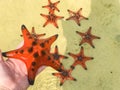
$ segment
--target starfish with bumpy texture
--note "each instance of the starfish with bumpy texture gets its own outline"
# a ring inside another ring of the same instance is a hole
[[[44,8],[48,8],[49,9],[49,13],[53,14],[56,9],[59,13],[60,10],[57,8],[57,4],[61,2],[59,1],[58,1],[54,3],[51,2],[51,0],[48,0],[48,5],[44,6],[41,7]]]
[[[57,28],[59,28],[57,24],[57,20],[59,19],[63,19],[65,17],[61,16],[57,16],[54,14],[44,15],[46,14],[39,14],[46,19],[46,21],[43,26],[44,28],[47,24],[51,23],[52,24]]]
[[[83,18],[84,19],[88,20],[88,18],[87,18],[82,15],[81,14],[82,8],[81,8],[76,12],[74,12],[68,9],[68,11],[70,15],[70,17],[65,20],[74,20],[76,22],[78,26],[80,26],[80,22]]]
[[[100,39],[100,37],[96,36],[91,34],[91,31],[92,27],[89,27],[88,31],[84,33],[76,31],[76,33],[80,35],[82,38],[82,40],[79,45],[82,45],[84,43],[88,43],[89,44],[94,48],[96,47],[94,46],[92,41],[95,39]]]
[[[56,73],[52,73],[53,75],[59,77],[60,79],[60,86],[64,84],[63,83],[67,80],[71,80],[75,81],[77,80],[73,77],[72,77],[71,73],[73,69],[69,68],[71,69],[67,70],[63,68],[62,69],[60,72]]]
[[[73,67],[73,70],[76,65],[81,65],[86,71],[87,69],[85,62],[89,60],[93,59],[93,57],[88,57],[84,55],[84,48],[82,46],[81,49],[79,53],[78,54],[68,53],[69,55],[73,57],[75,61],[71,66],[72,69]]]
[[[69,57],[62,55],[60,55],[58,49],[57,45],[56,44],[54,53],[51,53],[53,57],[54,62],[58,63],[56,64],[61,64],[60,61],[62,59],[67,59]]]
[[[54,62],[53,64],[53,59],[51,54],[50,53],[50,48],[52,43],[57,39],[58,35],[59,34],[57,34],[46,39],[40,39],[33,37],[32,36],[32,35],[27,29],[24,24],[23,26],[22,24],[21,28],[24,40],[24,45],[21,47],[15,50],[8,51],[6,52],[2,52],[2,55],[9,58],[13,58],[23,61],[26,65],[27,70],[28,74],[28,78],[29,84],[33,85],[34,83],[35,78],[37,70],[41,67],[45,65],[46,66],[50,66],[56,70],[59,71],[61,68],[61,66]]]

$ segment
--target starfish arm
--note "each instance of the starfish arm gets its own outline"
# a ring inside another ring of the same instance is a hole
[[[31,33],[35,33],[35,30],[33,26],[31,32]]]
[[[88,57],[84,56],[85,61],[91,60],[95,59],[92,57]]]
[[[81,66],[86,70],[87,70],[87,65],[86,67],[85,61],[84,63],[80,63]]]
[[[88,18],[82,15],[81,16],[80,18],[83,19],[88,20]]]
[[[85,34],[86,33],[82,33],[78,31],[75,32],[80,35],[82,38]]]
[[[60,55],[60,58],[63,59],[67,59],[69,57],[62,55]]]
[[[72,56],[74,59],[77,57],[75,54],[69,52],[68,55]]]
[[[61,86],[64,84],[65,80],[66,79],[61,79],[60,83],[60,87]]]
[[[92,34],[92,39],[100,39],[100,37],[93,35]]]
[[[49,21],[46,21],[43,25],[44,28],[47,24],[48,26]]]
[[[51,0],[48,0],[48,4],[52,3],[51,2]]]
[[[75,14],[76,13],[68,9],[67,11],[71,14]]]
[[[86,40],[86,44],[87,42],[92,48],[96,48],[95,47],[93,44],[92,40],[88,40],[90,41]]]
[[[46,35],[46,33],[42,33],[44,34],[37,34],[38,37],[41,37]]]
[[[55,49],[55,51],[54,52],[58,54],[58,46],[56,44]]]
[[[72,65],[71,64],[71,69],[73,69],[77,66],[75,65],[78,65],[78,63],[76,59]]]
[[[86,41],[82,39],[79,45],[80,47],[83,43],[87,42]]]
[[[58,20],[59,19],[63,19],[65,17],[61,16],[56,16]]]
[[[21,28],[22,32],[22,36],[24,39],[24,45],[26,45],[26,46],[31,43],[32,42],[28,43],[30,42],[27,42],[31,40],[29,38],[31,34],[30,33],[25,26],[26,25],[22,25]]]
[[[56,6],[55,8],[59,13],[60,11]]]
[[[84,49],[85,48],[81,47],[80,52],[78,55],[84,56]]]
[[[41,16],[47,19],[48,17],[48,15],[42,14],[40,14]]]
[[[30,85],[33,85],[34,83],[36,72],[37,71],[33,68],[29,68],[31,69],[28,71],[28,81]]]
[[[66,19],[67,20],[74,20],[74,18],[76,17],[72,16]]]
[[[20,55],[21,56],[22,55],[17,53],[20,53],[20,49],[16,49],[18,50],[13,50],[5,52],[2,52],[2,55],[5,57],[12,58],[21,59]]]
[[[72,77],[67,78],[70,80],[77,81],[77,79],[71,76]]]
[[[59,5],[60,1],[58,1],[54,3],[54,4],[56,7],[58,3]]]
[[[50,49],[50,47],[53,42],[58,38],[58,34],[54,35],[48,38],[44,41],[44,47],[46,47],[49,51]]]
[[[44,5],[46,6],[42,6],[42,8],[49,8],[49,5]]]
[[[57,28],[59,28],[56,22],[53,22],[53,25]]]
[[[52,75],[56,76],[60,78],[61,78],[61,73],[52,73]]]
[[[92,27],[90,27],[89,26],[88,31],[85,32],[90,35],[91,35],[91,33]]]
[[[79,15],[82,10],[82,8],[81,8],[76,12],[79,13]]]
[[[100,39],[100,37],[96,36],[91,34],[92,27],[89,27],[88,31],[86,33],[90,35],[92,39]]]
[[[75,18],[74,21],[78,24],[76,25],[80,26],[80,20]]]

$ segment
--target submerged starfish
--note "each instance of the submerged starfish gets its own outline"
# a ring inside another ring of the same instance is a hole
[[[51,2],[51,0],[48,0],[48,5],[44,6],[41,7],[46,8],[50,9],[49,10],[49,13],[53,14],[56,9],[59,13],[60,10],[57,8],[57,4],[61,2],[59,1],[58,1],[54,3]]]
[[[70,17],[65,20],[74,20],[80,27],[80,22],[83,18],[84,19],[88,20],[88,18],[87,18],[82,15],[81,14],[82,8],[81,8],[76,12],[74,12],[68,9],[68,11],[70,15]]]
[[[59,19],[63,19],[65,17],[61,16],[57,16],[54,14],[44,15],[46,14],[39,14],[42,16],[46,19],[46,21],[43,26],[44,28],[47,24],[51,23],[52,24],[57,28],[59,28],[57,24],[57,20]]]
[[[31,35],[30,33],[24,25],[22,25],[21,28],[24,40],[24,45],[21,47],[15,50],[12,50],[7,52],[3,52],[2,55],[9,58],[13,58],[23,61],[26,65],[26,66],[28,73],[28,78],[29,84],[33,85],[34,84],[34,80],[36,75],[36,73],[39,67],[40,68],[42,66],[50,66],[54,68],[54,69],[59,71],[61,68],[61,66],[54,62],[53,61],[52,55],[50,53],[50,48],[52,43],[56,40],[58,36],[57,34],[48,38],[43,40],[32,37],[32,33]]]
[[[79,45],[82,45],[84,43],[88,43],[89,44],[94,48],[96,47],[94,46],[92,41],[95,39],[100,39],[100,37],[96,36],[91,34],[91,31],[92,27],[89,27],[88,31],[84,33],[76,31],[76,33],[80,35],[82,38],[82,40]]]
[[[54,62],[58,63],[56,64],[61,64],[60,60],[63,59],[69,58],[67,56],[61,55],[59,53],[58,48],[59,47],[55,46],[55,50],[54,53],[51,53],[53,57]]]
[[[71,66],[71,67],[73,70],[75,66],[79,64],[80,65],[86,70],[87,70],[87,68],[85,62],[89,60],[93,59],[93,57],[88,57],[84,55],[84,50],[82,46],[81,49],[79,53],[77,54],[68,53],[69,55],[73,57],[75,61]]]
[[[31,38],[34,37],[32,38],[39,39],[41,37],[47,35],[45,33],[41,34],[36,34],[34,27],[33,26],[31,31],[30,35],[31,33]],[[19,35],[22,37],[24,35]]]
[[[61,71],[57,73],[53,73],[53,75],[59,77],[60,79],[60,86],[64,84],[63,83],[67,80],[71,80],[75,81],[77,80],[73,77],[72,77],[71,73],[73,69],[65,70],[67,69],[62,68],[62,70]]]

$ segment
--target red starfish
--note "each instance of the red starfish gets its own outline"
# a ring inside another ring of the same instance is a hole
[[[65,20],[74,20],[80,27],[80,22],[83,18],[84,19],[88,20],[88,18],[87,18],[82,15],[81,16],[81,12],[82,8],[81,8],[76,12],[74,12],[68,9],[68,11],[70,15],[70,17]]]
[[[63,83],[67,80],[71,80],[76,81],[76,79],[72,77],[71,73],[73,69],[65,70],[67,69],[62,68],[62,70],[61,71],[57,73],[53,73],[53,75],[59,77],[61,79],[60,84],[60,86],[64,84]]]
[[[39,39],[41,37],[47,35],[45,33],[41,34],[36,34],[34,27],[33,26],[30,34],[32,35],[30,36],[36,38],[34,39]],[[24,35],[19,35],[22,37]]]
[[[92,40],[96,39],[100,39],[100,37],[96,36],[91,34],[91,31],[92,27],[89,27],[88,31],[84,33],[83,33],[76,31],[76,33],[80,35],[82,37],[82,41],[80,43],[81,46],[83,43],[88,43],[89,44],[94,48],[96,47],[94,46]]]
[[[24,44],[21,48],[14,50],[9,51],[7,52],[3,52],[2,55],[9,58],[13,58],[18,59],[24,62],[26,65],[28,73],[28,80],[31,85],[35,84],[34,83],[34,81],[36,74],[36,73],[39,67],[44,66],[42,65],[50,66],[59,71],[61,68],[62,67],[54,62],[53,63],[53,59],[50,53],[49,54],[50,50],[50,47],[52,43],[56,40],[58,36],[57,34],[48,38],[43,40],[42,38],[42,40],[37,38],[32,37],[32,33],[31,35],[30,33],[24,25],[21,26],[23,27],[21,27],[24,40]]]
[[[54,62],[56,62],[58,65],[61,64],[60,61],[61,59],[65,59],[69,57],[62,55],[59,54],[58,48],[59,47],[55,46],[55,52],[53,53],[52,54]]]
[[[62,16],[57,16],[54,14],[44,15],[46,14],[39,14],[42,16],[46,19],[46,21],[43,26],[44,27],[49,23],[53,24],[56,28],[59,28],[57,24],[57,20],[60,19],[65,18]]]
[[[59,13],[60,10],[57,8],[57,4],[61,2],[59,1],[58,1],[54,3],[51,2],[51,0],[48,0],[48,5],[44,6],[41,7],[46,8],[50,9],[49,10],[49,13],[53,14],[56,9]]]
[[[86,70],[87,70],[87,68],[85,62],[89,60],[93,59],[93,57],[88,57],[84,55],[84,50],[82,46],[81,49],[79,53],[77,54],[68,53],[69,55],[73,57],[75,61],[71,66],[71,68],[75,69],[74,68],[75,66],[79,64],[80,65]]]

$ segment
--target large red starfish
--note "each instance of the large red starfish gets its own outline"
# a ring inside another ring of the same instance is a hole
[[[24,45],[18,49],[9,51],[7,52],[3,52],[2,55],[9,58],[13,58],[18,59],[24,62],[26,65],[28,73],[28,80],[31,85],[35,84],[34,83],[34,81],[36,74],[36,73],[39,67],[44,66],[42,65],[49,66],[50,66],[59,71],[61,68],[61,66],[54,62],[52,61],[54,61],[51,54],[50,53],[50,48],[52,43],[56,40],[58,36],[57,34],[46,39],[39,39],[32,36],[32,35],[23,24],[21,27],[24,40]]]
[[[53,75],[59,77],[60,79],[60,86],[64,84],[63,83],[67,80],[71,80],[76,81],[76,80],[73,76],[72,78],[71,72],[74,70],[72,69],[71,68],[67,70],[65,69],[63,68],[65,67],[63,67],[60,72],[56,73],[53,73]]]
[[[84,43],[88,43],[89,44],[94,48],[96,47],[94,46],[92,41],[95,39],[100,39],[100,37],[96,36],[91,34],[91,31],[92,27],[89,27],[88,31],[84,33],[76,31],[76,33],[80,35],[82,38],[82,40],[79,45],[82,45]]]
[[[75,61],[71,66],[72,69],[73,67],[73,70],[76,65],[81,65],[86,71],[87,69],[85,62],[89,60],[93,59],[93,57],[88,57],[84,55],[84,48],[82,46],[81,49],[79,53],[78,54],[68,53],[69,55],[73,57]]]
[[[43,26],[44,28],[47,24],[51,23],[52,24],[57,28],[59,28],[57,24],[57,20],[60,19],[65,18],[62,16],[57,16],[54,14],[44,15],[46,14],[39,14],[42,16],[46,19],[46,21]]]
[[[76,12],[74,12],[68,9],[68,11],[70,15],[70,17],[65,20],[74,20],[77,24],[78,25],[80,26],[80,22],[83,18],[84,19],[88,20],[89,19],[85,17],[81,14],[82,8],[81,8]]]
[[[46,8],[50,9],[49,10],[49,13],[53,14],[56,9],[59,13],[60,10],[57,8],[57,4],[61,2],[59,1],[58,1],[54,3],[51,2],[51,0],[48,0],[48,5],[44,6],[41,7]]]
[[[59,53],[58,48],[59,47],[55,46],[55,50],[54,53],[51,53],[53,57],[55,63],[56,61],[57,64],[61,64],[60,60],[63,59],[69,58],[67,56],[61,55]]]

